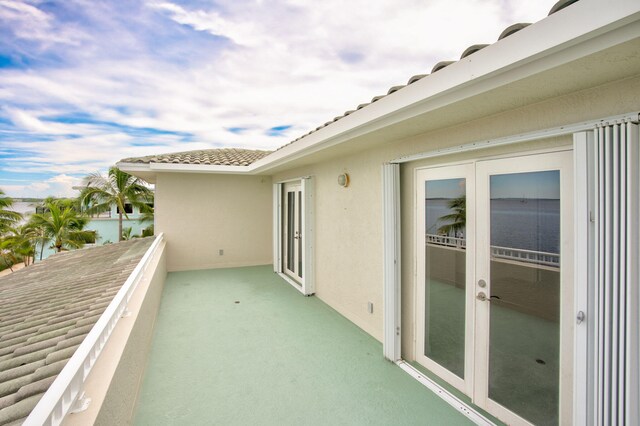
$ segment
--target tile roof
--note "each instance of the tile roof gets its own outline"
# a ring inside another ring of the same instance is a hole
[[[230,148],[224,148],[220,149],[213,149],[183,152],[124,159],[120,162],[127,163],[137,163],[141,164],[158,163],[186,164],[201,165],[247,166],[271,153],[271,151],[240,149]]]
[[[129,276],[153,241],[152,237],[57,254],[45,260],[4,277],[0,278],[0,425],[21,424],[35,406],[65,365]]]

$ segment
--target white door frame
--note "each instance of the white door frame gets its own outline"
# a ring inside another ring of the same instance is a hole
[[[274,271],[304,295],[311,295],[315,293],[313,256],[314,250],[314,196],[313,179],[309,177],[303,177],[274,183],[273,200],[273,261]],[[301,237],[302,259],[302,277],[294,277],[287,274],[283,267],[285,248],[283,241],[285,217],[283,210],[285,204],[283,197],[286,196],[285,184],[298,182],[301,189],[301,212],[300,216],[302,233]]]

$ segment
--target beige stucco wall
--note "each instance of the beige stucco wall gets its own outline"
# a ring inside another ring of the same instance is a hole
[[[504,136],[508,136],[640,110],[640,77],[636,77],[596,88],[575,93],[525,107],[399,141],[390,141],[384,145],[346,156],[342,155],[307,166],[285,171],[273,176],[273,182],[309,175],[314,177],[316,197],[315,214],[316,221],[315,274],[316,295],[378,340],[382,339],[383,326],[382,313],[382,250],[383,246],[382,223],[382,194],[381,167],[383,163],[400,156]],[[415,264],[413,244],[414,226],[414,173],[416,168],[461,161],[472,158],[487,158],[513,153],[551,149],[572,145],[571,135],[557,138],[437,158],[405,164],[401,167],[402,227],[402,299],[403,356],[413,360],[414,326],[414,287]],[[337,185],[337,175],[348,172],[352,183],[347,189]],[[369,301],[374,302],[374,312],[369,314],[366,307]]]
[[[315,269],[316,295],[377,339],[381,339],[382,313],[382,293],[376,288],[381,281],[382,267],[382,246],[379,239],[382,220],[380,182],[380,166],[382,159],[380,152],[366,152],[361,154],[325,162],[301,169],[291,170],[276,176],[274,182],[308,175],[313,176],[315,196]],[[338,174],[348,172],[352,179],[348,188],[337,185]],[[374,304],[373,315],[367,312],[368,301]]]
[[[67,415],[64,422],[65,426],[102,425],[127,425],[132,424],[137,398],[150,348],[154,326],[162,295],[167,272],[165,243],[161,243],[147,267],[145,275],[138,285],[129,302],[128,309],[131,314],[120,319],[116,325],[108,342],[96,362],[85,384],[84,389],[86,396],[92,400],[86,411]]]
[[[157,176],[155,200],[155,226],[156,234],[164,232],[167,243],[167,267],[169,271],[174,271],[267,264],[272,262],[272,188],[271,177],[207,174],[162,173]]]

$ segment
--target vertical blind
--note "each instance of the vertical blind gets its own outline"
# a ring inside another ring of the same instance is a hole
[[[638,136],[638,125],[630,122],[600,125],[594,132],[595,198],[594,280],[595,284],[595,378],[595,425],[622,425],[637,424],[638,396],[638,335],[640,326],[638,322],[638,264],[640,260],[638,252],[638,201],[640,189],[638,174],[639,163]]]

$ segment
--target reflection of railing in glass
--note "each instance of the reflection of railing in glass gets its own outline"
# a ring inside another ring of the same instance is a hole
[[[555,267],[559,267],[560,259],[560,254],[537,251],[502,247],[495,246],[491,246],[491,256],[495,258],[513,260],[529,263],[533,263],[543,265]]]
[[[559,267],[560,261],[560,255],[556,253],[552,253],[537,251],[504,247],[495,246],[491,246],[491,258],[498,259],[512,260],[521,262],[548,266],[555,267]],[[443,235],[425,234],[425,242],[428,244],[461,249],[466,249],[466,240],[463,238],[451,237]]]
[[[449,247],[462,248],[466,248],[466,242],[465,238],[452,237],[444,235],[426,234],[426,243],[429,243]]]

